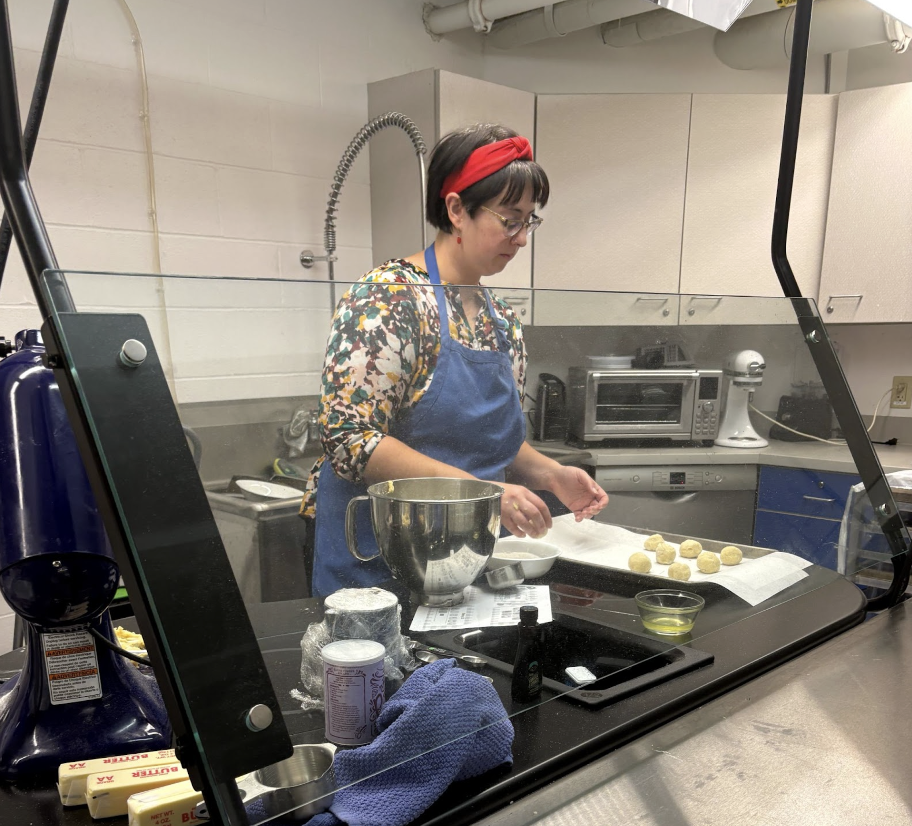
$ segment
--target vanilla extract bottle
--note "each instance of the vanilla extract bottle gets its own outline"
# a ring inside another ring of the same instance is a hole
[[[542,657],[541,628],[538,623],[538,608],[534,606],[521,606],[520,611],[519,636],[512,677],[511,695],[513,700],[519,702],[528,702],[540,696],[542,685]]]

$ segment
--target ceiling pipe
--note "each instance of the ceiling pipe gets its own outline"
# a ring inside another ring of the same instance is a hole
[[[615,28],[621,29],[628,24],[644,31],[652,31],[642,26],[644,20],[659,15],[655,30],[664,32],[637,40],[635,32],[626,31],[619,36],[622,40],[628,38],[630,42],[609,45],[628,45],[693,30],[703,26],[690,18],[657,5],[658,0],[566,0],[557,4],[499,21],[493,27],[486,40],[487,45],[501,49],[511,49],[593,27],[604,26],[603,32]],[[779,9],[778,0],[754,0],[741,14],[742,18]]]
[[[809,53],[819,55],[836,53],[888,42],[896,52],[906,51],[912,41],[912,27],[905,26],[864,0],[818,0],[814,5],[814,22],[810,38]],[[726,33],[717,33],[714,43],[715,55],[730,68],[745,70],[777,67],[790,61],[795,17],[794,7],[776,13],[764,14],[749,19],[737,21]]]
[[[548,0],[466,0],[454,5],[439,8],[430,3],[425,4],[423,17],[426,29],[433,36],[438,36],[462,29],[473,28],[480,32],[488,32],[495,21],[502,18],[520,14],[549,5]]]
[[[600,30],[603,43],[614,48],[624,48],[705,28],[705,23],[665,9],[660,9],[654,13],[637,15],[632,17],[603,24]]]
[[[495,25],[486,40],[486,45],[500,49],[511,49],[555,37],[560,37],[575,31],[598,26],[609,21],[643,13],[654,13],[660,8],[648,0],[567,0],[558,4],[501,21]]]
[[[602,24],[600,31],[602,39],[605,44],[615,48],[623,48],[689,32],[706,27],[704,23],[664,8],[651,13],[642,14]],[[741,18],[776,11],[782,7],[774,0],[753,0],[750,6],[742,13]]]

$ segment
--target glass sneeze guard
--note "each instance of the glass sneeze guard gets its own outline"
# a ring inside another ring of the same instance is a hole
[[[169,691],[163,691],[177,739],[176,749],[199,787],[218,791],[225,799],[215,808],[226,822],[237,822],[238,796],[232,778],[292,753],[287,733],[198,476],[188,452],[158,354],[156,337],[150,333],[143,314],[104,311],[59,312],[52,306],[52,320],[68,356],[99,461],[99,467],[123,532],[120,537],[131,563],[122,572],[145,630],[159,680],[167,679]],[[267,708],[275,723],[258,732],[249,722],[251,709]],[[194,633],[200,616],[219,618]],[[233,690],[224,691],[228,674]]]
[[[609,504],[595,521],[578,524],[554,495],[539,491],[555,522],[544,542],[557,543],[561,556],[543,576],[523,582],[522,600],[539,601],[544,649],[542,694],[528,703],[513,700],[511,690],[517,626],[454,606],[420,607],[456,558],[466,578],[449,589],[507,605],[508,591],[492,592],[484,574],[499,531],[496,519],[479,542],[416,560],[394,556],[404,534],[389,537],[361,504],[356,536],[363,555],[379,538],[390,564],[370,563],[379,574],[369,584],[353,556],[339,568],[342,587],[376,585],[394,596],[394,645],[387,644],[386,701],[423,668],[410,642],[484,660],[474,673],[488,678],[514,730],[513,765],[464,784],[416,817],[416,822],[467,822],[527,786],[531,772],[549,761],[591,759],[864,619],[864,593],[884,586],[890,552],[876,520],[850,488],[858,482],[850,453],[840,441],[791,299],[699,296],[705,312],[688,314],[692,296],[497,289],[493,312],[503,321],[513,382],[522,389],[529,445],[563,465],[577,465],[609,487]],[[336,425],[345,414],[363,430],[390,432],[390,411],[417,410],[434,383],[436,293],[421,284],[360,283],[333,283],[345,311],[334,316],[327,281],[66,273],[77,314],[54,313],[97,435],[109,440],[98,450],[107,466],[130,461],[132,428],[140,416],[144,433],[162,434],[162,467],[180,467],[182,479],[167,478],[155,465],[135,469],[137,489],[114,490],[144,589],[156,612],[154,632],[191,718],[199,724],[199,750],[214,781],[229,784],[236,766],[225,755],[247,752],[247,771],[262,767],[251,748],[270,731],[212,730],[214,716],[247,707],[250,686],[237,685],[233,670],[253,660],[265,667],[278,719],[296,745],[325,742],[320,646],[352,632],[336,608],[328,615],[313,593],[313,539],[291,530],[270,545],[263,524],[303,524],[296,514],[322,448],[317,442],[292,459],[280,433],[297,409],[323,410],[323,435],[337,450],[319,471],[364,487],[356,457],[363,444]],[[336,802],[369,801],[383,772],[436,770],[439,755],[500,724],[480,717],[471,732],[447,726],[410,733],[391,720],[382,736],[398,746],[353,770],[355,748],[338,751]],[[648,630],[637,605],[636,594],[659,588],[698,595],[705,602],[691,630],[671,637]],[[444,288],[452,334],[468,351],[485,353],[487,310],[473,291]],[[567,388],[563,437],[542,443],[533,438],[537,384],[542,373],[559,378]],[[763,443],[738,448],[714,446],[729,407],[738,404]],[[244,477],[295,486],[301,493],[277,508],[237,486]],[[730,391],[732,355],[754,351],[764,359],[759,382]],[[141,375],[159,369],[179,419],[141,394]],[[133,369],[117,365],[126,330],[158,357]],[[174,487],[173,511],[144,513],[142,492],[150,487]],[[643,543],[658,533],[690,578],[671,579],[667,563]],[[193,428],[203,447],[198,469],[180,442],[181,426]],[[599,369],[598,357],[636,356],[627,367]],[[281,813],[251,807],[245,814],[250,824],[268,822]],[[219,601],[224,626],[216,628],[201,606]],[[801,399],[783,430],[780,412],[784,398]],[[253,627],[256,650],[234,642],[233,634]],[[684,556],[686,540],[698,541],[710,559]],[[596,682],[576,682],[566,670],[587,668]],[[216,497],[232,497],[238,506],[229,520]],[[722,550],[735,546],[743,561],[725,566]],[[453,696],[440,695],[440,719],[452,713]],[[598,376],[603,392],[573,378]],[[644,555],[649,570],[631,570],[636,554]],[[492,700],[486,679],[472,688]],[[131,384],[108,384],[112,369]],[[526,307],[521,326],[509,303]],[[626,370],[645,374],[621,386]],[[285,576],[282,594],[266,586]],[[423,533],[444,530],[429,519]]]

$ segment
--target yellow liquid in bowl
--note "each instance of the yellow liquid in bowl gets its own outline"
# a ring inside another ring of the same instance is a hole
[[[694,623],[694,617],[688,616],[656,614],[642,616],[642,621],[646,629],[655,633],[669,635],[679,635],[687,633],[693,629]]]

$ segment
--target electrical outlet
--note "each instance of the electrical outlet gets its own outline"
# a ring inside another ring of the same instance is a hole
[[[908,376],[894,376],[890,401],[890,408],[895,409],[907,409],[912,408],[912,377]]]

